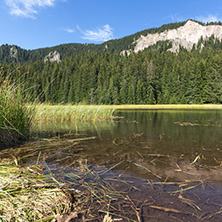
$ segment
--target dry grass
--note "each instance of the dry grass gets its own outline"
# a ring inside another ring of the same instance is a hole
[[[37,220],[46,221],[52,219],[55,215],[70,211],[70,202],[60,187],[55,183],[49,182],[50,178],[44,175],[42,170],[43,166],[39,165],[34,165],[26,167],[21,167],[17,165],[17,161],[2,160],[0,164],[0,221],[39,221]]]
[[[75,168],[67,173],[64,173],[65,167],[61,174],[55,169],[50,168],[45,164],[48,174],[44,175],[43,169],[43,165],[18,166],[16,161],[9,161],[2,160],[0,166],[0,221],[51,221],[55,218],[60,219],[57,221],[71,221],[62,219],[69,217],[72,219],[80,215],[82,219],[81,221],[87,218],[87,221],[112,221],[109,212],[117,209],[112,205],[127,198],[124,193],[116,190],[110,183],[101,177],[108,170],[100,169],[93,169],[88,165],[86,160],[79,160],[75,162]],[[115,216],[120,219],[124,218],[128,221],[136,221],[134,216],[125,212],[117,212],[119,213]],[[56,171],[58,172],[56,174],[52,173]],[[120,179],[119,182],[123,183]]]

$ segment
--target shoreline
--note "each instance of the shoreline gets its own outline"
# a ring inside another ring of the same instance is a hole
[[[162,104],[148,105],[150,104],[144,105],[139,104],[137,105],[133,105],[126,104],[128,105],[104,105],[105,107],[110,108],[117,110],[130,109],[128,110],[135,109],[154,110],[171,110],[169,109],[181,110],[185,109],[190,110],[196,110],[194,109],[201,110],[217,110],[222,109],[222,104],[184,104]]]
[[[186,109],[190,110],[195,109],[211,110],[222,109],[222,104],[151,104],[130,104],[110,105],[80,105],[62,104],[64,105],[56,104],[55,105],[45,104],[44,103],[39,106],[41,108],[47,107],[49,109],[56,107],[60,107],[60,109],[67,108],[67,107],[72,108],[87,108],[87,107],[91,108],[95,107],[94,108],[98,107],[111,109],[115,110],[132,109],[157,110],[166,109]],[[31,106],[33,105],[29,105],[27,106]]]

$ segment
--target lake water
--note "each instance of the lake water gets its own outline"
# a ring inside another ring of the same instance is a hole
[[[34,132],[35,136],[42,138],[42,141],[36,141],[26,144],[20,149],[14,149],[14,156],[21,156],[25,162],[35,162],[38,156],[46,161],[48,165],[60,179],[69,181],[72,185],[72,180],[64,175],[75,172],[76,166],[81,169],[82,163],[86,164],[90,172],[99,172],[99,176],[104,180],[108,181],[114,186],[121,184],[129,183],[131,188],[122,187],[136,204],[141,214],[142,221],[222,221],[222,128],[222,111],[218,110],[126,110],[115,112],[115,116],[120,117],[111,122],[76,124],[70,123],[54,125],[44,125]],[[172,209],[179,210],[176,214]],[[164,207],[160,211],[157,207]],[[12,154],[10,149],[8,154]]]
[[[82,137],[96,137],[96,139],[85,142],[79,145],[79,154],[90,159],[92,164],[111,167],[117,164],[116,170],[122,170],[139,177],[166,178],[176,180],[185,180],[185,177],[194,179],[201,178],[214,183],[218,182],[222,179],[219,169],[213,177],[211,172],[206,169],[210,166],[219,167],[222,162],[222,111],[218,110],[128,110],[118,111],[114,115],[121,117],[114,121],[96,124],[65,124],[53,126],[48,125],[42,126],[40,131],[49,137],[56,135],[62,135],[66,134],[71,135],[68,139],[75,138],[77,133]],[[153,172],[149,174],[147,171],[131,163],[131,160],[147,168]],[[182,176],[180,170],[187,173]],[[125,159],[124,163],[118,164]],[[62,154],[63,159],[65,154]],[[190,172],[189,176],[186,174]],[[159,177],[153,176],[158,175]]]

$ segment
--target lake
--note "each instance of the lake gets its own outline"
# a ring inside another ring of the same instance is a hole
[[[161,221],[222,221],[222,195],[222,111],[218,110],[124,110],[115,112],[116,119],[111,122],[76,124],[69,123],[54,125],[44,125],[32,133],[37,137],[42,138],[42,141],[35,141],[23,146],[23,149],[15,149],[16,155],[25,156],[24,161],[31,164],[36,161],[38,155],[44,156],[44,159],[51,168],[55,167],[54,173],[59,172],[58,177],[68,181],[69,177],[63,177],[63,173],[75,171],[74,161],[78,160],[85,163],[90,170],[97,172],[103,171],[101,178],[107,181],[114,181],[118,185],[123,181],[132,185],[133,189],[127,191],[130,197],[134,199],[137,206],[144,211],[144,215],[141,214],[142,221],[156,221],[156,217]],[[145,202],[149,208],[143,208]]]

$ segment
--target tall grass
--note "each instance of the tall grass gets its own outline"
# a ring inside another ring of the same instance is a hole
[[[33,112],[33,107],[29,108],[25,105],[24,96],[21,85],[18,84],[10,79],[10,76],[4,77],[0,74],[0,145],[6,144],[10,145],[12,141],[16,141],[18,139],[24,139],[28,137],[30,131]]]
[[[40,123],[50,122],[54,123],[73,122],[77,122],[93,121],[93,122],[105,120],[111,120],[113,117],[114,109],[105,107],[106,106],[76,105],[77,106],[71,105],[51,105],[41,104],[36,107],[36,111],[35,120],[33,120],[37,123],[42,122]]]

